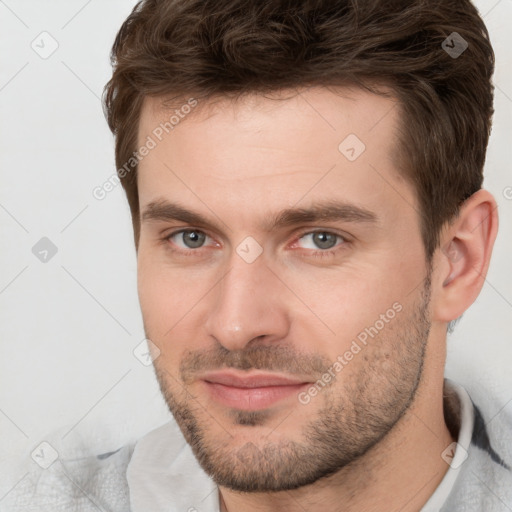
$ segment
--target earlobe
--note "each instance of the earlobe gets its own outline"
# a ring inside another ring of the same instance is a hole
[[[438,268],[442,269],[443,274],[439,276],[441,280],[442,286],[439,290],[438,300],[436,306],[436,316],[438,320],[448,322],[457,318],[474,302],[481,290],[488,270],[492,250],[497,232],[498,222],[497,207],[495,199],[488,191],[481,189],[470,197],[461,207],[459,215],[445,230],[438,255]]]

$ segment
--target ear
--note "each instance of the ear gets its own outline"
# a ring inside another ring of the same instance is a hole
[[[461,316],[475,300],[481,291],[488,269],[498,227],[497,203],[492,195],[484,189],[480,189],[463,203],[458,217],[447,225],[441,234],[440,248],[436,252],[436,257],[434,263],[436,288],[432,311],[433,319],[442,322],[449,322]]]

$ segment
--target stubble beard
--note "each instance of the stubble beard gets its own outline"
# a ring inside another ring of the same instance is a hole
[[[253,411],[232,410],[217,419],[205,411],[204,399],[194,397],[183,387],[172,388],[174,381],[160,365],[158,359],[154,361],[155,371],[162,393],[170,410],[203,469],[218,485],[242,492],[274,492],[296,489],[332,475],[357,460],[387,435],[402,417],[413,402],[421,380],[427,341],[430,330],[428,311],[430,299],[430,271],[426,279],[420,302],[406,318],[397,316],[392,322],[392,328],[386,327],[355,356],[352,363],[359,366],[341,386],[335,384],[323,390],[310,404],[323,400],[323,406],[312,411],[309,405],[297,404],[290,415],[292,423],[300,425],[294,440],[278,436],[279,427],[265,439],[259,426],[265,426],[265,432],[277,422],[271,410]],[[254,356],[255,367],[270,369],[277,367],[271,363],[274,347],[261,347],[263,351],[244,354],[246,364]],[[228,431],[238,432],[243,425],[245,440],[237,440]],[[251,429],[255,429],[253,439],[246,441]],[[346,368],[333,380],[343,379]],[[242,364],[232,367],[243,368]]]

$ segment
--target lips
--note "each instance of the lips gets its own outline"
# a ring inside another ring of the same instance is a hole
[[[202,376],[203,380],[211,382],[239,388],[251,388],[275,386],[282,386],[302,384],[304,381],[299,380],[273,374],[256,374],[248,376],[243,376],[232,373],[222,372],[224,373],[213,373]]]
[[[213,372],[200,377],[212,399],[223,406],[241,410],[258,410],[265,409],[279,402],[298,394],[302,389],[311,383],[295,378],[269,373],[255,373],[251,375],[245,375],[233,372]]]

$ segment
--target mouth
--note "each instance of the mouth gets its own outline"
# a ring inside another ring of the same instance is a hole
[[[201,377],[201,381],[204,385],[208,394],[213,400],[222,405],[231,408],[248,411],[265,409],[281,401],[296,395],[312,382],[270,373],[254,373],[250,375],[229,371],[207,373]]]

